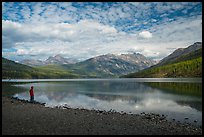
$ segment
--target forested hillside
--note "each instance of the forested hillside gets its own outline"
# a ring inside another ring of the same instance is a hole
[[[157,64],[141,71],[122,76],[120,77],[131,78],[159,78],[178,77],[202,77],[202,44],[201,42],[197,42],[192,45],[186,48],[180,48],[176,50],[171,54],[163,59]]]
[[[38,67],[30,67],[22,64],[16,63],[13,61],[6,59],[2,57],[2,79],[27,79],[50,78],[76,78],[80,77],[76,74],[75,74],[68,70],[64,70],[64,69],[59,67],[55,65],[51,66],[42,67],[36,68]]]

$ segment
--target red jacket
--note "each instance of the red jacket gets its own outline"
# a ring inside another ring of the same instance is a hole
[[[30,92],[30,96],[34,96],[34,92],[32,87],[29,92]]]

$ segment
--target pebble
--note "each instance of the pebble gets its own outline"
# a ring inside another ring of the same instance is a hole
[[[158,119],[163,120],[166,118],[162,117]]]
[[[146,116],[146,119],[151,119],[151,117],[150,116]]]
[[[173,130],[169,130],[169,126],[167,125],[168,128],[163,127],[162,125],[160,127],[159,125],[161,124],[155,124],[151,122],[151,120],[150,119],[148,123],[141,123],[145,125],[139,125],[139,126],[141,130],[141,133],[140,130],[137,132],[133,132],[137,134],[144,133],[150,134],[151,132],[161,134],[194,134],[194,133],[198,129],[195,129],[193,133],[192,131],[191,129],[183,131],[182,129],[176,129],[177,126],[175,126],[175,131]],[[112,129],[113,127],[114,132],[110,132],[113,133],[121,133],[116,129],[118,129],[117,126],[118,125],[110,124],[111,119],[109,122],[108,120],[103,122],[102,123],[106,122],[104,123],[108,126],[107,131]],[[137,127],[137,124],[141,124],[139,123],[130,122],[131,124],[130,123],[131,128],[125,127],[119,129],[122,130],[122,134],[127,134],[123,131],[127,131],[127,133],[132,133],[129,129],[133,129]],[[161,117],[155,117],[159,115],[153,114],[146,115],[142,117],[148,116],[151,118],[157,118],[159,119]],[[157,131],[159,132],[152,130],[155,128],[151,129],[154,126],[158,126],[159,128],[163,132]],[[57,133],[59,132],[54,132],[59,130],[54,130],[53,132],[52,129],[50,133]],[[118,119],[118,115],[112,119],[121,120],[119,119]],[[161,123],[159,120],[155,122],[159,122],[162,124],[163,124],[166,123],[162,121]],[[68,123],[66,124],[71,126],[70,127],[72,126],[73,122],[72,123]],[[91,129],[84,128],[84,127],[80,129],[89,130]],[[202,130],[201,132],[199,128],[199,130],[198,134],[202,134]],[[102,119],[101,117],[99,117],[101,121],[102,120],[104,120],[106,118]],[[63,133],[60,127],[60,131],[59,133]],[[145,129],[146,125],[147,124],[148,129]],[[96,131],[93,132],[96,133],[98,129],[96,127]],[[81,111],[77,112],[80,113],[81,113]],[[101,127],[106,129],[105,127]],[[67,129],[71,129],[73,128],[69,128]],[[35,133],[39,133],[37,132],[35,131]],[[152,125],[152,126],[150,125],[151,123]],[[174,127],[174,125],[171,126]],[[65,131],[67,131],[66,128]],[[83,118],[82,121],[84,120]],[[97,122],[96,125],[98,124]],[[76,110],[78,110],[77,108]],[[162,118],[164,118],[163,116]],[[77,118],[76,120],[78,120]],[[78,123],[80,123],[79,121]],[[53,123],[53,120],[52,121]],[[84,122],[83,123],[84,125]],[[92,129],[91,130],[92,132]]]

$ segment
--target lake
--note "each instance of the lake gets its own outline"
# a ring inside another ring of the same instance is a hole
[[[34,86],[35,100],[42,103],[46,103],[45,106],[48,107],[63,106],[67,106],[73,108],[83,108],[88,109],[103,110],[107,111],[112,110],[119,112],[124,112],[132,114],[139,114],[143,112],[148,113],[156,113],[161,115],[165,115],[168,120],[173,121],[179,121],[183,123],[190,123],[196,126],[202,126],[202,78],[129,78],[122,78],[120,79],[39,79],[25,80],[21,79],[15,80],[2,80],[2,96],[10,96],[17,97],[21,99],[29,100],[29,90],[31,86]]]

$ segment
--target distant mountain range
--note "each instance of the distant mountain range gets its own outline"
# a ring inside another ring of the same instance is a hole
[[[202,44],[201,42],[197,42],[193,44],[186,48],[180,48],[176,50],[168,56],[162,59],[159,63],[141,71],[137,72],[122,76],[123,77],[131,78],[146,77],[202,77]]]
[[[81,77],[77,74],[72,73],[70,70],[66,70],[62,68],[59,66],[53,65],[49,65],[44,68],[37,67],[33,67],[25,65],[18,63],[15,62],[2,57],[2,79],[39,79],[46,78],[44,79],[48,78],[46,79],[55,78],[77,78]]]
[[[197,42],[192,45],[186,48],[180,48],[176,50],[168,56],[162,59],[158,64],[154,61],[145,57],[141,54],[137,53],[129,54],[123,54],[119,55],[111,54],[102,55],[88,59],[79,63],[78,61],[64,58],[62,56],[58,55],[51,57],[44,61],[27,61],[27,63],[29,66],[13,62],[2,57],[2,79],[9,78],[102,78],[125,77],[179,77],[202,77],[202,42]]]
[[[54,56],[50,56],[49,58],[44,61],[31,59],[28,59],[20,61],[19,63],[30,66],[44,66],[53,64],[57,65],[68,64],[73,64],[79,61],[75,59],[73,59],[65,58],[58,54],[59,55]]]
[[[96,78],[107,77],[117,77],[120,75],[122,75],[137,71],[151,66],[155,64],[156,62],[152,60],[147,58],[141,54],[137,53],[132,53],[134,54],[122,54],[120,55],[108,54],[95,57],[89,59],[81,62],[74,63],[75,60],[71,60],[64,58],[59,55],[53,56],[55,57],[50,57],[46,60],[44,61],[28,60],[24,60],[23,63],[28,65],[32,67],[33,68],[37,69],[36,72],[40,70],[40,71],[49,70],[53,68],[55,68],[52,73],[56,73],[59,71],[68,71],[72,74],[78,77],[87,78],[92,77]],[[46,77],[44,73],[43,76],[41,76],[38,72],[38,77]]]

